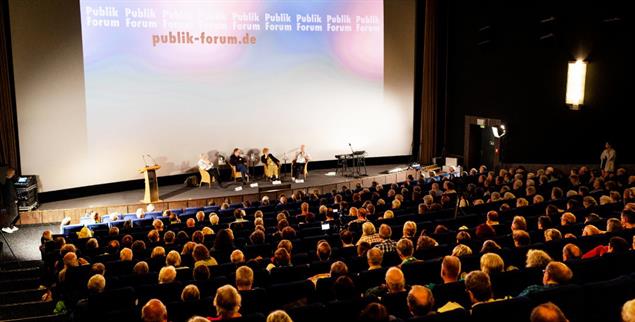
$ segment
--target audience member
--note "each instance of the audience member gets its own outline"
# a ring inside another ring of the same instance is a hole
[[[141,312],[143,317],[141,317],[144,322],[168,322],[168,313],[166,308],[164,304],[160,300],[156,299],[150,299],[143,307]]]
[[[530,317],[530,322],[567,322],[569,321],[559,307],[549,301],[548,303],[544,303],[537,306],[532,310]]]
[[[266,322],[293,322],[291,318],[285,311],[281,310],[277,310],[272,312],[267,316]]]
[[[566,264],[559,262],[550,262],[546,267],[543,274],[543,278],[542,285],[532,285],[528,286],[525,290],[520,293],[519,296],[526,296],[532,293],[539,292],[552,287],[568,283],[571,279],[573,275],[572,271],[569,268]]]
[[[434,312],[432,309],[434,306],[434,298],[432,292],[426,287],[418,285],[414,285],[410,290],[407,297],[407,302],[408,308],[413,317],[422,317],[434,314]]]
[[[216,309],[217,316],[213,318],[208,318],[212,321],[231,319],[241,317],[239,311],[241,304],[241,296],[238,292],[233,286],[229,285],[225,285],[217,289],[213,302]]]

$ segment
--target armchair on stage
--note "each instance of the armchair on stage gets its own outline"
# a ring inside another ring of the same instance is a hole
[[[149,165],[151,166],[146,166],[140,169],[139,168],[139,172],[144,174],[145,182],[145,192],[144,199],[140,202],[147,203],[151,203],[159,201],[159,195],[158,182],[156,172],[160,167],[159,165]]]
[[[228,163],[229,167],[230,165],[231,173],[231,178],[235,181],[233,182],[237,182],[238,179],[242,179],[242,175],[241,174],[236,168],[234,165]]]
[[[210,176],[209,172],[207,170],[203,169],[199,169],[200,175],[201,175],[201,179],[199,183],[199,187],[203,185],[201,184],[208,184],[208,188],[211,188],[211,185],[214,180],[214,178]]]
[[[302,173],[303,178],[301,179],[305,180],[308,174],[308,165],[309,161],[307,160],[304,164],[304,165],[301,175]],[[296,162],[297,161],[293,160],[291,165],[292,177],[294,174],[295,168]]]

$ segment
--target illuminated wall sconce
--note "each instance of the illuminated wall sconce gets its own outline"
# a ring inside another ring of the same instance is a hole
[[[506,133],[506,128],[504,124],[502,124],[498,126],[493,126],[491,127],[492,133],[493,134],[495,138],[502,138]]]
[[[572,110],[579,110],[584,101],[585,82],[586,74],[587,63],[581,60],[577,60],[576,62],[570,62],[568,65],[568,72],[566,94],[566,104],[568,104]]]

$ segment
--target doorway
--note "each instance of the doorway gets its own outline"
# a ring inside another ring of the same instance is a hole
[[[489,169],[494,170],[499,166],[500,160],[500,138],[496,138],[492,131],[492,127],[502,125],[501,120],[471,116],[465,116],[465,123],[464,150],[466,169],[476,168],[484,164]]]

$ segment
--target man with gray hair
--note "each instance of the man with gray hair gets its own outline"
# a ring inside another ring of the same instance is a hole
[[[434,306],[435,301],[431,290],[426,287],[419,285],[414,285],[409,292],[407,298],[407,302],[408,308],[413,317],[421,317],[431,315],[435,313],[432,309]]]
[[[382,268],[383,256],[384,252],[379,248],[375,247],[368,250],[366,255],[369,268],[367,269],[370,270],[380,269]]]
[[[520,293],[519,296],[526,296],[530,294],[548,289],[552,287],[565,284],[569,282],[572,278],[573,274],[569,267],[565,264],[561,262],[557,262],[553,261],[548,264],[544,270],[543,279],[543,285],[532,285],[528,286],[525,290]]]
[[[391,227],[386,224],[382,224],[379,229],[379,236],[383,241],[374,246],[382,250],[384,254],[389,253],[395,253],[397,250],[397,242],[391,239],[392,231]]]
[[[472,303],[472,307],[481,303],[490,302],[493,298],[493,293],[491,287],[491,282],[489,276],[485,273],[481,271],[472,271],[466,276],[465,281],[465,286],[469,296]]]
[[[550,302],[544,303],[537,306],[532,310],[530,317],[530,322],[568,322],[568,320],[558,306]]]
[[[247,266],[240,266],[236,271],[235,283],[238,290],[241,291],[246,291],[251,290],[253,286],[254,276],[253,270]]]

